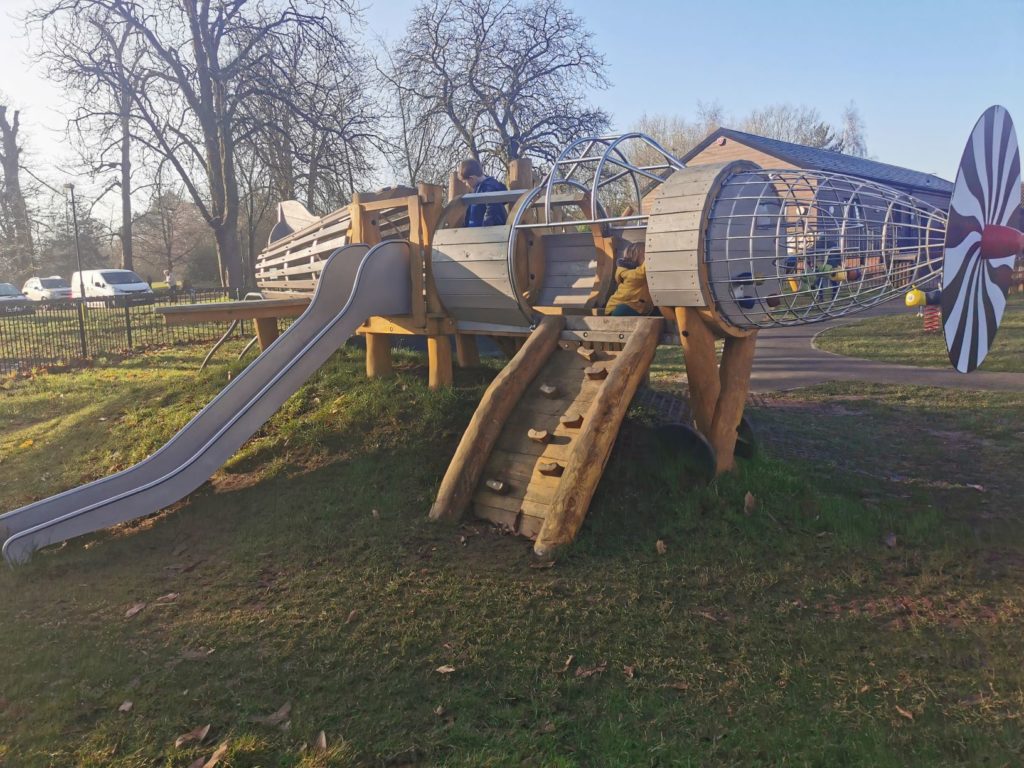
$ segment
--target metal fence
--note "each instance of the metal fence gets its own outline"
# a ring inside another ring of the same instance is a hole
[[[208,322],[169,327],[154,309],[179,304],[218,302],[237,298],[234,289],[198,289],[157,295],[152,304],[117,306],[96,299],[34,302],[13,311],[0,312],[0,373],[45,366],[72,365],[106,354],[122,354],[147,347],[216,340],[228,330],[229,322]],[[239,328],[236,332],[241,337],[246,329]]]

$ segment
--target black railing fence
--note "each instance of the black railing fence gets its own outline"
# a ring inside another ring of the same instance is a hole
[[[230,322],[209,322],[169,327],[154,309],[179,304],[215,302],[236,299],[235,289],[191,289],[155,295],[153,303],[119,306],[98,299],[33,302],[18,307],[0,308],[0,373],[46,366],[71,365],[107,354],[121,354],[147,347],[216,340],[227,331]],[[251,329],[240,325],[236,332],[240,337]]]

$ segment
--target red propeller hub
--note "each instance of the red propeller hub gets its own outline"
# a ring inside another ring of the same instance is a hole
[[[980,251],[980,256],[985,259],[1000,259],[1024,253],[1024,233],[1012,227],[1003,226],[987,223],[982,232]]]

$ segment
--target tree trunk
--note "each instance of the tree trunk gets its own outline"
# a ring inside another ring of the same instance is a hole
[[[229,225],[222,225],[214,228],[217,249],[218,263],[223,286],[240,289],[243,284],[243,272],[241,264],[241,250],[237,227],[237,220]]]
[[[122,253],[122,269],[133,270],[133,230],[131,192],[131,138],[129,120],[129,98],[127,93],[121,93],[121,177],[120,181],[121,191],[122,217],[121,237]]]
[[[19,112],[15,110],[13,120],[8,122],[6,114],[7,106],[0,106],[0,141],[2,141],[2,155],[0,159],[4,175],[5,193],[12,218],[12,227],[15,243],[15,261],[22,269],[30,267],[33,250],[33,244],[27,209],[19,178],[20,166],[20,148],[17,143],[17,135],[19,127]]]

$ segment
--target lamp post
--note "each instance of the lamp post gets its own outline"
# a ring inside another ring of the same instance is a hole
[[[84,278],[79,243],[79,232],[77,220],[77,210],[74,192],[74,184],[69,182],[64,185],[64,189],[69,193],[72,212],[73,224],[73,228],[74,248],[78,269],[80,288],[80,298],[84,303],[85,295]]]

